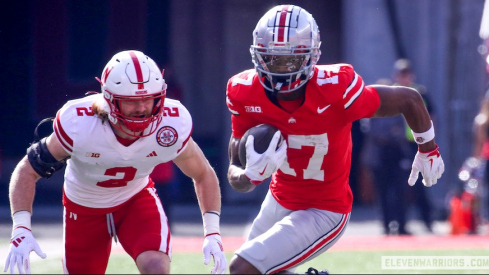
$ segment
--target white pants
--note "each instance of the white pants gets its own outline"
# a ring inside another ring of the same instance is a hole
[[[285,270],[292,271],[299,265],[316,257],[331,247],[343,234],[350,217],[350,213],[346,214],[342,214],[313,208],[305,210],[293,211],[287,209],[278,204],[278,203],[269,191],[253,224],[247,240],[235,253],[250,263],[263,274],[274,273]]]

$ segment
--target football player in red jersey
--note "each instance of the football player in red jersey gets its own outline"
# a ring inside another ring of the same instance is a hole
[[[434,131],[430,117],[418,92],[408,87],[366,86],[350,64],[316,65],[320,55],[320,38],[317,25],[312,15],[300,7],[291,5],[280,5],[269,10],[259,21],[253,33],[253,44],[250,51],[255,68],[240,73],[229,79],[227,86],[227,105],[231,113],[232,133],[229,145],[229,160],[228,179],[233,188],[240,192],[250,192],[260,183],[271,176],[269,191],[253,224],[247,240],[235,254],[230,264],[231,274],[293,272],[297,266],[317,256],[331,247],[342,235],[348,223],[352,207],[352,194],[348,181],[351,158],[351,126],[353,121],[363,118],[403,115],[414,133],[420,149],[414,157],[411,176],[407,180],[411,186],[421,172],[425,186],[434,185],[444,172],[444,165],[434,138]],[[269,150],[262,154],[256,153],[253,148],[253,138],[248,138],[246,154],[247,162],[245,168],[240,164],[238,153],[238,142],[248,128],[262,123],[276,126],[287,141],[275,150],[279,137],[278,133],[271,141]]]
[[[36,181],[41,177],[48,178],[67,163],[63,188],[64,215],[63,220],[63,270],[65,274],[105,274],[113,240],[119,241],[124,249],[133,259],[141,273],[169,274],[170,270],[172,240],[168,221],[150,175],[156,165],[172,161],[188,176],[192,178],[203,218],[205,238],[203,242],[204,264],[209,264],[214,259],[213,273],[224,273],[228,268],[221,241],[219,221],[221,205],[220,190],[217,176],[197,144],[191,139],[192,121],[190,113],[179,101],[166,98],[166,84],[162,74],[155,62],[140,51],[123,51],[113,56],[104,69],[100,80],[102,92],[82,98],[68,101],[58,112],[54,124],[54,133],[32,144],[14,171],[10,183],[10,199],[13,223],[12,239],[4,271],[10,270],[13,274],[17,268],[20,273],[30,273],[29,253],[34,251],[42,258],[46,257],[31,232],[31,217]]]

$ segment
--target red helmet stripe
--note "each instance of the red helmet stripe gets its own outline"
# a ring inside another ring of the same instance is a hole
[[[144,89],[143,77],[142,72],[141,66],[137,57],[135,53],[133,52],[129,52],[130,55],[134,65],[136,73],[138,84],[138,89]]]
[[[287,5],[282,7],[282,11],[280,12],[280,16],[278,19],[277,41],[278,42],[286,42],[288,39],[288,35],[287,37],[288,30],[290,23],[290,15],[288,11],[291,6]]]

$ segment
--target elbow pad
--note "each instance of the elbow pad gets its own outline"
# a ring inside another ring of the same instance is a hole
[[[61,169],[66,163],[66,159],[58,161],[54,158],[48,149],[46,143],[46,138],[44,138],[39,141],[33,142],[27,150],[27,156],[30,163],[33,168],[41,177],[46,178],[51,177],[53,173]]]

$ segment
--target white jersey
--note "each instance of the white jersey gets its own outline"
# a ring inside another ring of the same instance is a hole
[[[82,206],[94,208],[108,208],[122,204],[144,188],[149,183],[149,175],[156,165],[173,160],[183,151],[190,137],[192,129],[192,119],[187,109],[178,100],[165,99],[164,116],[158,130],[151,135],[139,139],[127,147],[118,142],[114,133],[108,121],[104,122],[92,112],[92,102],[101,100],[102,95],[99,94],[69,101],[58,111],[54,125],[54,133],[63,147],[71,156],[67,163],[65,174],[64,191],[69,200]]]

